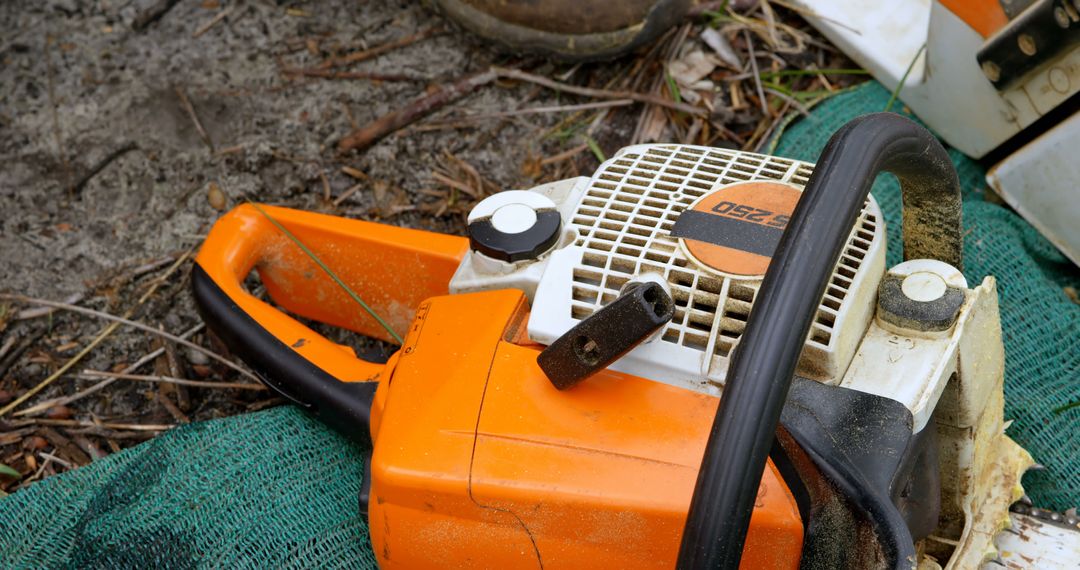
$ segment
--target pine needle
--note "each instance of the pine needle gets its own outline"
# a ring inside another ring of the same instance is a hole
[[[587,135],[583,136],[585,142],[589,149],[594,155],[599,162],[602,163],[606,161],[606,157],[602,150],[594,139]]]
[[[1054,409],[1053,412],[1054,414],[1058,414],[1080,406],[1080,400],[1072,402],[1068,404],[1063,405]]]
[[[389,325],[383,318],[368,305],[343,281],[312,251],[305,245],[291,232],[271,216],[261,207],[248,199],[247,203],[251,205],[278,229],[292,241],[309,257],[357,303],[386,330],[391,337],[400,345],[404,344],[403,340]]]
[[[893,92],[884,110],[886,112],[890,111],[893,105],[898,98],[899,94],[915,64],[926,48],[925,42],[920,48],[910,63]]]
[[[665,73],[665,78],[668,89],[673,99],[677,103],[682,103],[681,93],[673,78],[670,73]]]
[[[827,68],[823,69],[766,71],[762,72],[758,75],[763,79],[768,79],[777,77],[800,76],[835,75],[869,75],[868,71],[864,69],[846,68]]]

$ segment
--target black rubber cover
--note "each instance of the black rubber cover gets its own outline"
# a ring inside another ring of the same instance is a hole
[[[965,294],[961,289],[949,286],[942,298],[925,302],[913,300],[903,293],[902,287],[904,278],[896,275],[885,275],[878,288],[878,316],[883,320],[899,327],[915,330],[930,331],[943,331],[949,329],[955,322],[966,298]]]
[[[370,410],[378,382],[368,381],[343,382],[306,359],[275,337],[244,311],[215,283],[197,262],[191,273],[192,288],[198,311],[209,328],[262,379],[271,390],[290,400],[345,436],[366,448],[373,446],[370,431]]]
[[[569,388],[606,367],[647,338],[672,318],[675,305],[671,298],[658,283],[648,282],[630,286],[617,298],[576,325],[553,342],[538,355],[537,362],[553,385],[560,390]]]
[[[555,210],[537,211],[537,219],[533,226],[524,232],[516,233],[504,233],[495,228],[490,218],[484,218],[470,223],[467,228],[471,248],[495,259],[511,262],[534,259],[557,243],[561,226],[561,215]]]
[[[935,258],[962,268],[959,181],[945,149],[926,129],[897,114],[879,113],[856,118],[833,135],[821,156],[772,259],[727,374],[726,383],[706,449],[690,506],[678,560],[679,569],[738,568],[758,487],[798,360],[828,281],[876,176],[885,170],[896,175],[900,182],[905,206],[903,222],[905,258]]]

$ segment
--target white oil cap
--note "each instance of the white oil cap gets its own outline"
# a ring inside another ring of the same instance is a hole
[[[947,292],[947,284],[944,278],[937,274],[926,271],[921,271],[910,274],[902,281],[901,290],[906,297],[915,301],[926,302],[934,301],[942,297]]]
[[[524,232],[533,227],[537,220],[537,214],[535,210],[528,205],[520,203],[511,203],[498,208],[491,217],[491,222],[495,229],[506,234],[516,234]]]
[[[498,211],[510,205],[518,205],[531,210],[534,212],[532,219],[535,223],[535,211],[554,210],[557,206],[550,198],[535,192],[519,190],[510,190],[494,194],[484,199],[474,206],[468,217],[468,223],[485,218],[493,218]],[[518,227],[522,220],[522,209],[514,208],[504,214],[511,228]],[[529,229],[527,227],[516,232],[507,233],[516,233]],[[497,220],[492,219],[492,224],[498,224]],[[515,224],[512,220],[518,220]]]
[[[903,262],[889,269],[887,273],[905,278],[902,288],[903,293],[914,300],[921,300],[909,295],[908,286],[915,295],[927,296],[936,291],[938,286],[933,284],[933,279],[926,275],[917,278],[908,285],[906,278],[912,277],[918,274],[929,274],[938,277],[945,287],[950,286],[962,289],[967,289],[967,282],[961,271],[949,264],[938,260],[928,259],[916,259]],[[916,293],[915,290],[930,287],[922,293]],[[944,294],[943,290],[938,296],[929,300],[934,300]]]

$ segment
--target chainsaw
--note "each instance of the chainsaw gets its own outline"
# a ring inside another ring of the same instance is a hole
[[[1079,191],[1076,181],[1080,174],[1080,163],[1074,160],[1080,140],[1080,3],[1076,0],[919,0],[859,3],[833,0],[794,0],[795,7],[821,33],[902,100],[918,117],[956,149],[988,166],[986,184],[1075,264],[1080,265]]]
[[[1003,353],[995,279],[969,285],[963,275],[960,187],[948,155],[928,131],[899,115],[877,114],[856,119],[833,136],[817,164],[709,147],[660,144],[630,146],[602,164],[594,175],[494,194],[477,203],[468,216],[467,238],[254,204],[239,206],[216,222],[197,258],[191,278],[197,305],[209,328],[273,390],[361,445],[366,465],[360,503],[381,568],[464,567],[517,568],[976,568],[996,557],[995,537],[1011,529],[1009,507],[1023,495],[1019,480],[1033,458],[1004,434]],[[902,187],[904,263],[885,267],[885,222],[869,189],[879,172],[895,174]],[[299,322],[297,316],[401,345],[384,363],[369,362]],[[1074,533],[1065,531],[1046,556],[1080,553]],[[271,302],[260,300],[244,286],[254,268]]]

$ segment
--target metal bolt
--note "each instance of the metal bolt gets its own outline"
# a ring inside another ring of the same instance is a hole
[[[1018,37],[1018,46],[1023,53],[1028,56],[1033,56],[1037,51],[1035,40],[1028,34],[1020,34]]]
[[[1055,20],[1060,27],[1064,28],[1068,28],[1070,24],[1070,19],[1068,14],[1065,9],[1059,6],[1055,8],[1054,13]]]
[[[991,61],[986,61],[982,63],[981,68],[984,74],[990,81],[995,82],[1000,78],[1000,67],[995,63]],[[1076,1],[1080,2],[1080,0]]]

